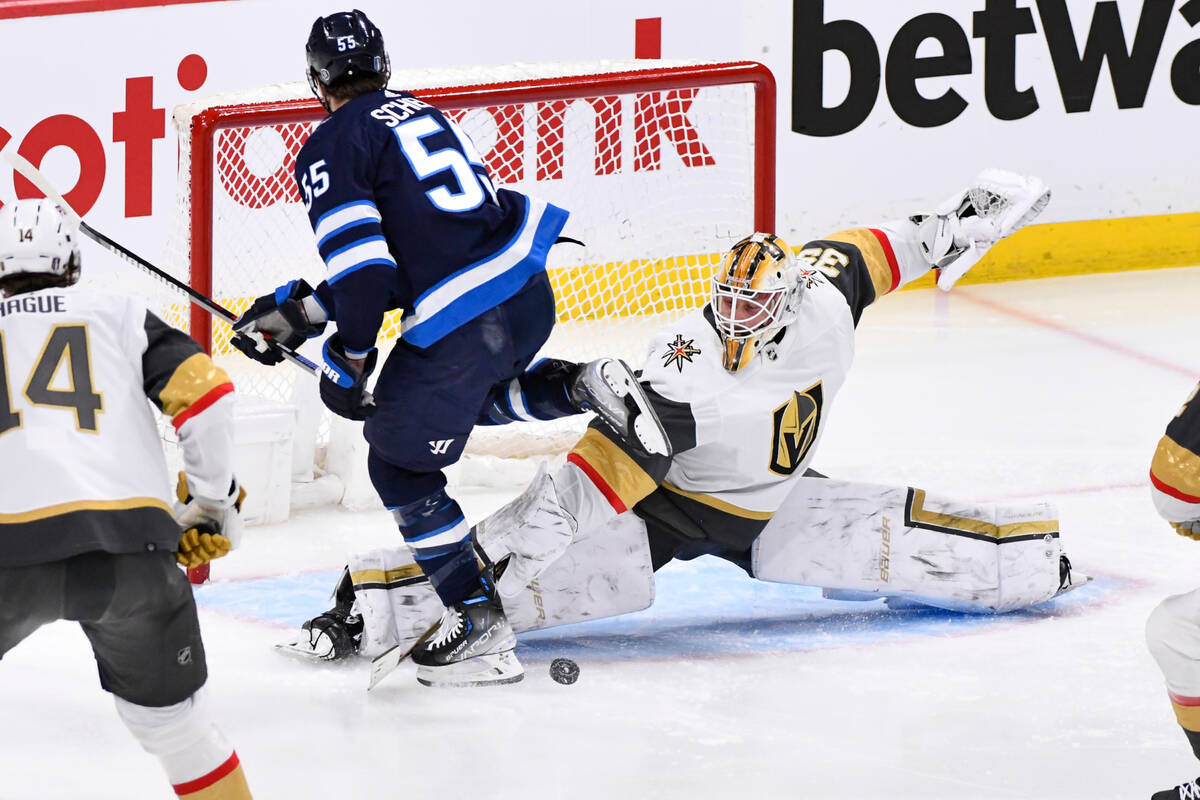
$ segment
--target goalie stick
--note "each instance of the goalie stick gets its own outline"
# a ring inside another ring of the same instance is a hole
[[[84,235],[133,266],[164,281],[171,286],[187,294],[196,304],[230,324],[236,320],[237,316],[208,297],[141,257],[88,224],[80,216],[53,187],[43,173],[25,158],[12,150],[7,150],[3,155],[16,171],[36,186],[48,199],[57,204]],[[277,342],[271,342],[272,346],[277,347],[285,358],[312,373],[320,374],[321,368],[309,359]]]

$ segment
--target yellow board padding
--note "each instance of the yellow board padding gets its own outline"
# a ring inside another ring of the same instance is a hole
[[[1184,213],[1030,225],[996,244],[982,261],[973,267],[956,285],[966,285],[1054,277],[1193,266],[1200,265],[1200,212]],[[935,287],[937,278],[931,273],[904,286],[902,290]]]
[[[996,245],[955,285],[965,285],[1077,275],[1200,265],[1200,212],[1029,225]],[[706,253],[551,269],[549,273],[558,303],[557,321],[562,322],[694,310],[708,301],[711,279],[724,253]],[[400,313],[393,311],[385,316],[379,339],[387,342],[400,334]],[[229,354],[230,328],[225,324],[214,325],[214,353]],[[932,272],[900,288],[906,290],[934,288],[936,275]],[[237,314],[249,307],[252,298],[221,298],[221,302]]]

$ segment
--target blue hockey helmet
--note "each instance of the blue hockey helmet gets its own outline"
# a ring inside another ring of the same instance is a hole
[[[390,75],[390,64],[381,32],[362,11],[356,9],[349,12],[341,12],[318,18],[314,23],[306,47],[309,84],[315,94],[327,105],[328,101],[322,97],[328,92],[318,92],[318,84],[325,89],[340,81],[360,76],[381,75],[384,85]]]

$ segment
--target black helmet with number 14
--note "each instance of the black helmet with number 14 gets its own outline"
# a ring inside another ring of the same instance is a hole
[[[349,12],[340,12],[319,18],[314,22],[306,47],[309,83],[313,92],[329,111],[329,97],[349,99],[359,94],[384,88],[390,75],[390,63],[381,33],[362,11],[356,9]]]

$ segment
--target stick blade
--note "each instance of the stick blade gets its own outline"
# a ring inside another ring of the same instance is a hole
[[[368,691],[372,689],[400,665],[405,658],[411,653],[412,648],[398,645],[386,651],[371,661]]]
[[[372,689],[400,665],[406,659],[410,656],[415,649],[425,641],[440,624],[440,620],[432,625],[418,637],[410,642],[398,644],[372,660],[368,690]]]

